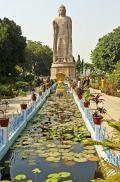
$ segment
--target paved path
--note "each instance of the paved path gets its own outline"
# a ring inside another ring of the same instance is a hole
[[[112,96],[107,95],[103,93],[102,92],[102,97],[100,97],[104,99],[104,106],[107,111],[107,115],[115,120],[119,120],[120,118],[120,98]],[[94,89],[90,89],[92,93],[101,93],[101,91],[99,90]],[[91,107],[94,108],[94,104],[92,102]]]
[[[0,109],[5,110],[6,110],[6,115],[9,116],[10,120],[12,117],[12,116],[17,114],[20,113],[21,109],[20,104],[23,103],[27,103],[28,106],[31,102],[31,95],[30,94],[25,97],[18,96],[18,97],[10,99],[6,99],[9,103],[8,107],[7,105],[7,110],[5,106],[6,105],[0,105]],[[2,117],[2,115],[0,112],[0,117]]]
[[[107,111],[107,113],[104,117],[105,119],[109,119],[116,120],[116,121],[120,119],[120,98],[112,96],[107,95],[103,93],[102,94],[100,90],[92,89],[91,87],[90,91],[91,89],[91,93],[101,93],[102,95],[101,99],[102,97],[104,100],[104,106]],[[114,142],[120,142],[120,137],[119,132],[117,132],[114,128],[110,126],[105,122],[103,122],[102,125],[105,129],[106,131],[105,138]],[[91,103],[90,106],[92,109],[95,108],[95,104]]]

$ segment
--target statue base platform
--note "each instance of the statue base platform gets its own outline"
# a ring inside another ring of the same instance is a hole
[[[53,63],[51,69],[51,79],[56,79],[56,74],[58,73],[62,73],[66,75],[64,76],[74,79],[75,77],[75,64],[73,63]]]

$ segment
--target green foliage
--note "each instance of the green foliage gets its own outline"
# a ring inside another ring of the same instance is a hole
[[[78,74],[78,77],[80,75],[81,71],[81,64],[80,55],[78,55],[78,58],[76,64],[76,70]]]
[[[101,141],[97,141],[90,139],[86,139],[88,140],[84,140],[83,143],[87,145],[101,145],[106,148],[114,150],[120,151],[120,147],[119,143],[112,142],[108,140]]]
[[[28,41],[27,44],[26,51],[26,55],[25,57],[26,61],[24,65],[24,69],[31,73],[32,73],[37,76],[44,75],[46,76],[50,74],[50,70],[52,62],[52,53],[53,55],[51,48],[50,49],[47,45],[43,45],[41,44],[43,43],[39,42]]]
[[[14,86],[15,85],[0,85],[0,95],[3,96],[12,96],[10,97],[14,96],[18,94]]]
[[[112,81],[114,77],[114,83],[117,89],[120,90],[120,62],[118,62],[115,67],[115,69],[111,75],[110,76],[110,77]]]
[[[17,25],[16,24],[15,22],[8,19],[9,18],[6,18],[2,19],[4,20],[0,19],[0,78],[4,77],[8,78],[10,75],[8,74],[11,74],[11,78],[15,78],[13,77],[17,74],[16,71],[15,66],[24,62],[24,50],[26,46],[26,38],[22,36],[21,27]]]
[[[34,75],[30,74],[28,75],[26,75],[24,79],[26,80],[24,81],[31,83],[34,79]]]
[[[113,175],[111,175],[104,179],[100,179],[99,177],[99,179],[91,180],[91,182],[120,182],[120,172],[118,173],[117,173]]]
[[[91,95],[89,88],[88,90],[87,90],[83,93],[83,97],[85,101],[90,101]]]
[[[120,132],[120,120],[118,121],[114,121],[116,122],[109,120],[105,120],[108,124],[109,125],[114,128],[119,132]]]
[[[22,81],[18,81],[15,83],[15,87],[18,89],[23,89],[24,90],[29,84],[26,82]]]
[[[91,56],[92,61],[95,67],[101,70],[102,71],[109,72],[111,73],[114,69],[116,64],[120,59],[120,27],[117,28],[110,33],[104,36],[100,39],[99,40],[99,41],[96,47],[92,53]]]
[[[24,91],[20,89],[19,91],[19,95],[23,97],[26,97],[27,95],[28,94]]]

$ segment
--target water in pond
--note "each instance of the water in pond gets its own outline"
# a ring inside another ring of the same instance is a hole
[[[72,97],[68,94],[59,99],[54,93],[47,100],[43,107],[39,111],[33,119],[28,125],[26,129],[16,141],[2,161],[0,163],[0,177],[1,181],[6,180],[14,182],[18,181],[37,182],[90,182],[90,180],[94,178],[97,167],[97,159],[96,152],[93,146],[84,146],[82,143],[83,139],[91,137],[85,126],[80,113]]]

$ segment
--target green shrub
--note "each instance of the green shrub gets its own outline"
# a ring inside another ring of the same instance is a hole
[[[18,80],[15,84],[16,89],[21,89],[25,91],[29,85],[28,82],[19,81]]]
[[[3,96],[11,96],[12,97],[16,95],[17,94],[15,89],[14,85],[10,84],[12,85],[8,84],[10,85],[0,85],[0,95]]]
[[[25,77],[25,81],[31,83],[34,79],[34,75],[30,74],[31,75],[28,75]]]
[[[24,91],[20,89],[19,91],[19,95],[25,97],[27,96],[27,93]]]

